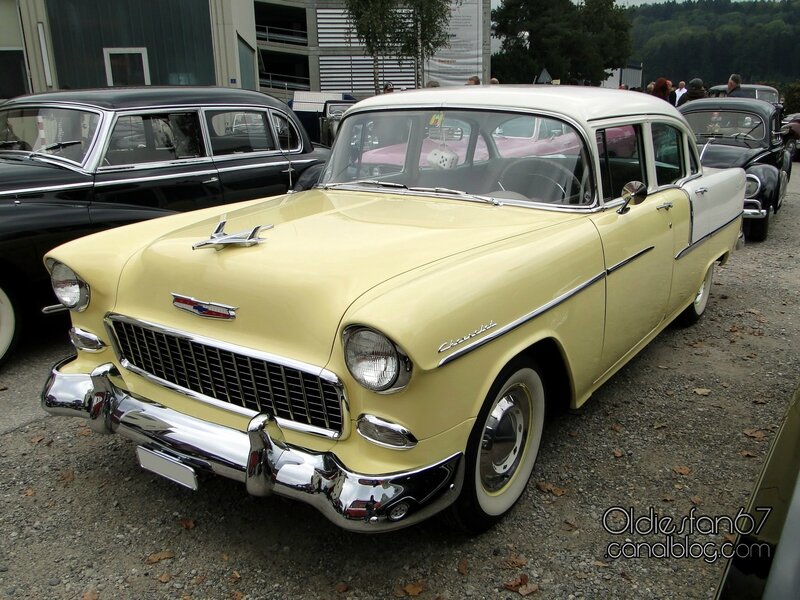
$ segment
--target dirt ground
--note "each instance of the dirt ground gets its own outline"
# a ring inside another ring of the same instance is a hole
[[[49,417],[36,408],[21,421],[6,420],[0,436],[0,598],[77,598],[85,600],[128,598],[320,598],[363,599],[414,596],[431,599],[494,598],[712,598],[725,561],[713,555],[729,538],[725,527],[673,536],[670,557],[614,557],[627,540],[644,555],[670,545],[660,533],[623,532],[627,520],[653,514],[675,518],[733,516],[745,504],[792,393],[800,381],[800,267],[800,175],[790,186],[790,194],[765,243],[749,244],[718,270],[708,310],[701,322],[690,328],[669,327],[578,411],[558,415],[547,424],[544,442],[527,492],[508,517],[490,532],[472,539],[456,534],[436,520],[392,534],[365,536],[342,532],[311,508],[275,498],[250,498],[240,484],[213,478],[192,493],[137,468],[133,444],[116,436],[97,436],[77,420]],[[0,403],[36,407],[47,368],[67,350],[59,337],[43,347],[29,347],[0,374]],[[677,545],[707,544],[699,558],[678,557]]]

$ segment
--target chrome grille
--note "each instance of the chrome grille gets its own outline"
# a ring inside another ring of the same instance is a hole
[[[219,401],[259,412],[266,411],[282,420],[338,433],[342,431],[342,401],[337,385],[312,373],[208,343],[184,334],[137,322],[125,317],[111,316],[109,320],[114,333],[120,358],[140,371],[176,386]]]

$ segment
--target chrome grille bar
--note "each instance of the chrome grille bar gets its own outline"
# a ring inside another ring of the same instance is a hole
[[[288,360],[285,365],[278,357],[196,336],[119,315],[108,315],[107,322],[118,356],[125,367],[168,387],[183,391],[189,395],[258,413],[266,409],[290,427],[295,423],[299,429],[334,437],[343,431],[343,392],[337,378],[328,372]]]

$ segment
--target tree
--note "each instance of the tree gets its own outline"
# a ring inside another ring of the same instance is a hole
[[[378,73],[379,56],[411,57],[415,62],[415,77],[418,88],[422,80],[422,67],[425,61],[434,55],[438,49],[447,46],[449,21],[453,3],[449,0],[406,0],[402,2],[386,0],[345,0],[345,6],[360,42],[364,44],[367,54],[373,57],[375,92],[379,92]]]
[[[616,6],[614,0],[586,0],[577,6],[569,0],[504,0],[500,7],[492,12],[496,35],[503,38],[501,54],[518,55],[526,52],[530,58],[517,66],[534,63],[539,70],[545,66],[554,78],[567,80],[574,79],[600,81],[606,78],[606,70],[624,66],[631,52],[630,23],[624,10]],[[512,68],[508,73],[497,74],[504,82],[531,83],[537,74]],[[503,69],[505,64],[514,62],[501,60],[499,64]],[[493,62],[493,74],[497,71]]]

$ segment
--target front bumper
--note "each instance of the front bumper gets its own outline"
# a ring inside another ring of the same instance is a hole
[[[245,432],[197,419],[148,400],[133,396],[111,380],[120,374],[112,363],[99,366],[90,375],[61,373],[59,369],[73,358],[68,358],[54,366],[42,394],[42,407],[50,414],[88,419],[93,430],[99,433],[119,433],[137,443],[141,466],[190,488],[197,489],[196,472],[207,472],[245,483],[248,493],[258,496],[274,494],[298,500],[314,506],[333,522],[344,529],[362,532],[379,532],[402,528],[426,519],[451,504],[460,492],[464,476],[463,454],[458,453],[438,463],[413,471],[375,475],[354,473],[341,464],[333,453],[317,453],[286,443],[280,427],[270,415],[262,413],[252,418]]]

